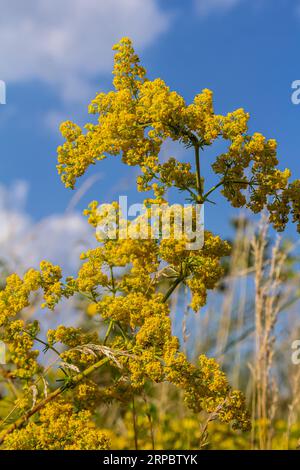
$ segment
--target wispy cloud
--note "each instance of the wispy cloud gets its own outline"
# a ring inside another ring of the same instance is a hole
[[[0,0],[0,64],[1,78],[8,82],[23,82],[27,80],[40,80],[53,86],[63,99],[73,101],[88,96],[90,92],[90,82],[93,77],[110,71],[112,60],[111,45],[125,35],[132,37],[138,49],[142,49],[150,44],[169,28],[171,17],[161,9],[158,0],[38,0],[28,0],[21,2],[17,0]]]
[[[297,17],[300,18],[300,0],[298,0],[298,3],[295,7],[295,12]]]
[[[0,185],[0,261],[4,261],[10,271],[16,270],[21,273],[31,267],[38,267],[41,260],[47,259],[62,266],[65,274],[70,274],[79,266],[79,256],[81,252],[96,244],[91,229],[84,218],[74,210],[63,214],[55,214],[44,218],[35,223],[24,208],[28,190],[27,183],[20,181],[8,188]]]
[[[236,6],[241,3],[242,0],[195,0],[196,6],[196,8],[198,12],[201,16],[207,16],[214,13],[223,13],[232,9]]]

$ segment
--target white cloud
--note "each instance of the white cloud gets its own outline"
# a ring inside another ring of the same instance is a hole
[[[24,182],[17,182],[11,188],[0,187],[0,260],[4,261],[10,271],[16,270],[21,273],[31,267],[37,268],[41,260],[46,259],[62,266],[65,274],[72,274],[79,265],[79,254],[88,248],[95,246],[96,242],[91,229],[84,217],[74,211],[63,214],[55,214],[44,218],[38,222],[34,222],[24,209],[28,188]]]
[[[64,276],[75,274],[82,263],[79,257],[81,252],[97,245],[92,229],[83,216],[74,211],[61,214],[56,214],[46,217],[35,223],[24,208],[28,189],[27,184],[21,181],[14,184],[8,188],[0,185],[0,281],[2,285],[7,274],[15,272],[22,276],[30,267],[38,268],[40,261],[45,259],[61,266]],[[45,336],[45,332],[49,327],[53,328],[62,323],[66,325],[78,322],[82,315],[78,309],[78,299],[62,300],[56,308],[54,316],[52,312],[43,311],[43,320],[41,324],[41,337]],[[37,304],[42,303],[41,297],[35,304],[34,318],[40,319],[40,311]]]
[[[0,64],[1,78],[8,83],[37,79],[56,87],[58,93],[66,100],[74,101],[80,97],[80,101],[91,94],[90,81],[95,75],[109,72],[112,64],[112,55],[111,46],[123,36],[128,35],[133,39],[137,48],[141,49],[152,43],[162,32],[166,31],[170,23],[170,16],[159,7],[158,0],[28,0],[20,2],[20,0],[0,0]]]
[[[197,10],[201,16],[206,16],[213,13],[222,13],[231,10],[241,2],[241,0],[195,0],[196,2],[196,6]]]

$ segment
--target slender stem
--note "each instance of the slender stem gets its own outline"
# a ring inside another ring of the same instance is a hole
[[[138,450],[138,437],[137,426],[136,413],[135,404],[134,395],[132,398],[133,420],[134,436],[135,446],[135,450]]]
[[[108,329],[107,329],[103,343],[105,345],[109,337],[111,332],[114,325],[114,321],[112,318],[109,323]]]
[[[179,284],[182,282],[183,278],[182,276],[179,276],[170,287],[163,298],[163,302],[166,302],[171,295]]]
[[[185,186],[179,189],[182,189],[188,191],[190,195],[191,195],[194,200],[195,200],[197,199],[197,195],[189,188]]]
[[[208,192],[203,195],[203,199],[206,200],[208,196],[212,193],[218,188],[224,184],[224,180],[222,179],[221,181],[211,188]]]
[[[116,289],[114,275],[113,271],[113,267],[114,266],[110,265],[111,280],[112,286],[112,291],[115,296],[116,293]]]
[[[23,329],[22,331],[27,334],[34,340],[45,346],[46,348],[51,350],[56,353],[59,357],[61,357],[61,353],[55,348],[48,343],[44,341],[39,338],[32,335],[27,331]]]
[[[222,179],[221,181],[211,188],[208,192],[203,195],[203,200],[205,201],[210,194],[212,193],[221,186],[223,185],[230,184],[244,184],[252,186],[259,184],[251,181],[237,180],[230,180]]]
[[[155,450],[155,443],[154,434],[153,423],[151,415],[151,411],[150,406],[148,402],[146,394],[145,396],[144,394],[143,399],[147,407],[147,409],[146,413],[150,427],[151,441],[152,446],[152,450]]]
[[[89,295],[82,291],[78,291],[79,294],[91,301],[94,302],[96,301],[96,296],[92,294],[92,296]]]
[[[200,162],[200,158],[199,145],[195,145],[194,147],[195,151],[195,155],[196,171],[196,182],[198,195],[200,199],[202,199],[203,191],[201,179]]]
[[[121,325],[120,322],[116,322],[116,324],[120,331],[124,340],[127,341],[129,339]]]
[[[155,450],[155,441],[154,437],[153,422],[151,416],[151,414],[149,413],[147,413],[148,420],[150,425],[151,441],[152,446],[152,450]]]
[[[114,321],[112,318],[109,323],[108,329],[107,329],[103,343],[105,345],[109,337],[114,325]],[[112,288],[113,296],[115,297],[116,292],[115,279],[114,280],[113,266],[111,265],[108,267],[110,268],[111,278]]]

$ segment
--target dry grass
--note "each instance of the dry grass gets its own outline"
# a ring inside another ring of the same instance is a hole
[[[290,429],[300,415],[300,366],[293,366],[291,362],[291,342],[295,339],[299,301],[299,275],[298,266],[291,261],[298,247],[278,237],[272,239],[267,219],[263,216],[257,227],[246,223],[242,216],[236,223],[236,234],[226,276],[220,292],[209,297],[209,307],[189,322],[185,312],[183,334],[186,348],[208,353],[217,358],[231,378],[232,386],[243,389],[246,394],[252,415],[253,425],[250,444],[253,449],[272,449],[275,433],[276,423],[279,419],[286,423],[286,442],[282,444],[282,448],[289,448]],[[197,331],[196,335],[192,335],[192,331]]]

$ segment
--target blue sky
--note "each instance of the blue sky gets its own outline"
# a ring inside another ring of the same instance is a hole
[[[10,187],[17,180],[28,182],[29,189],[26,211],[36,220],[51,214],[64,212],[74,194],[62,185],[56,171],[56,147],[61,141],[58,129],[59,122],[67,117],[82,124],[87,118],[87,104],[97,91],[109,89],[111,80],[112,44],[125,34],[132,37],[151,78],[160,76],[190,102],[196,93],[207,87],[214,90],[215,111],[222,114],[243,106],[251,114],[250,132],[258,131],[278,140],[280,168],[290,167],[295,178],[300,178],[300,107],[291,103],[291,83],[300,78],[298,47],[300,40],[300,0],[105,0],[52,0],[27,0],[20,8],[20,2],[0,0],[0,78],[7,83],[7,105],[0,105],[0,147],[1,169],[0,184]],[[133,171],[122,165],[118,159],[110,158],[95,167],[79,182],[79,186],[94,173],[100,177],[80,201],[78,209],[83,209],[91,199],[96,199],[102,202],[116,199],[119,194],[129,194],[132,202],[136,200]],[[206,227],[225,236],[229,233],[228,219],[235,212],[224,199],[216,197],[217,206],[206,206]],[[192,155],[174,145],[168,145],[165,150],[167,154],[189,159]],[[203,156],[203,165],[208,173],[216,147]],[[290,226],[287,232],[296,238],[296,231]]]

